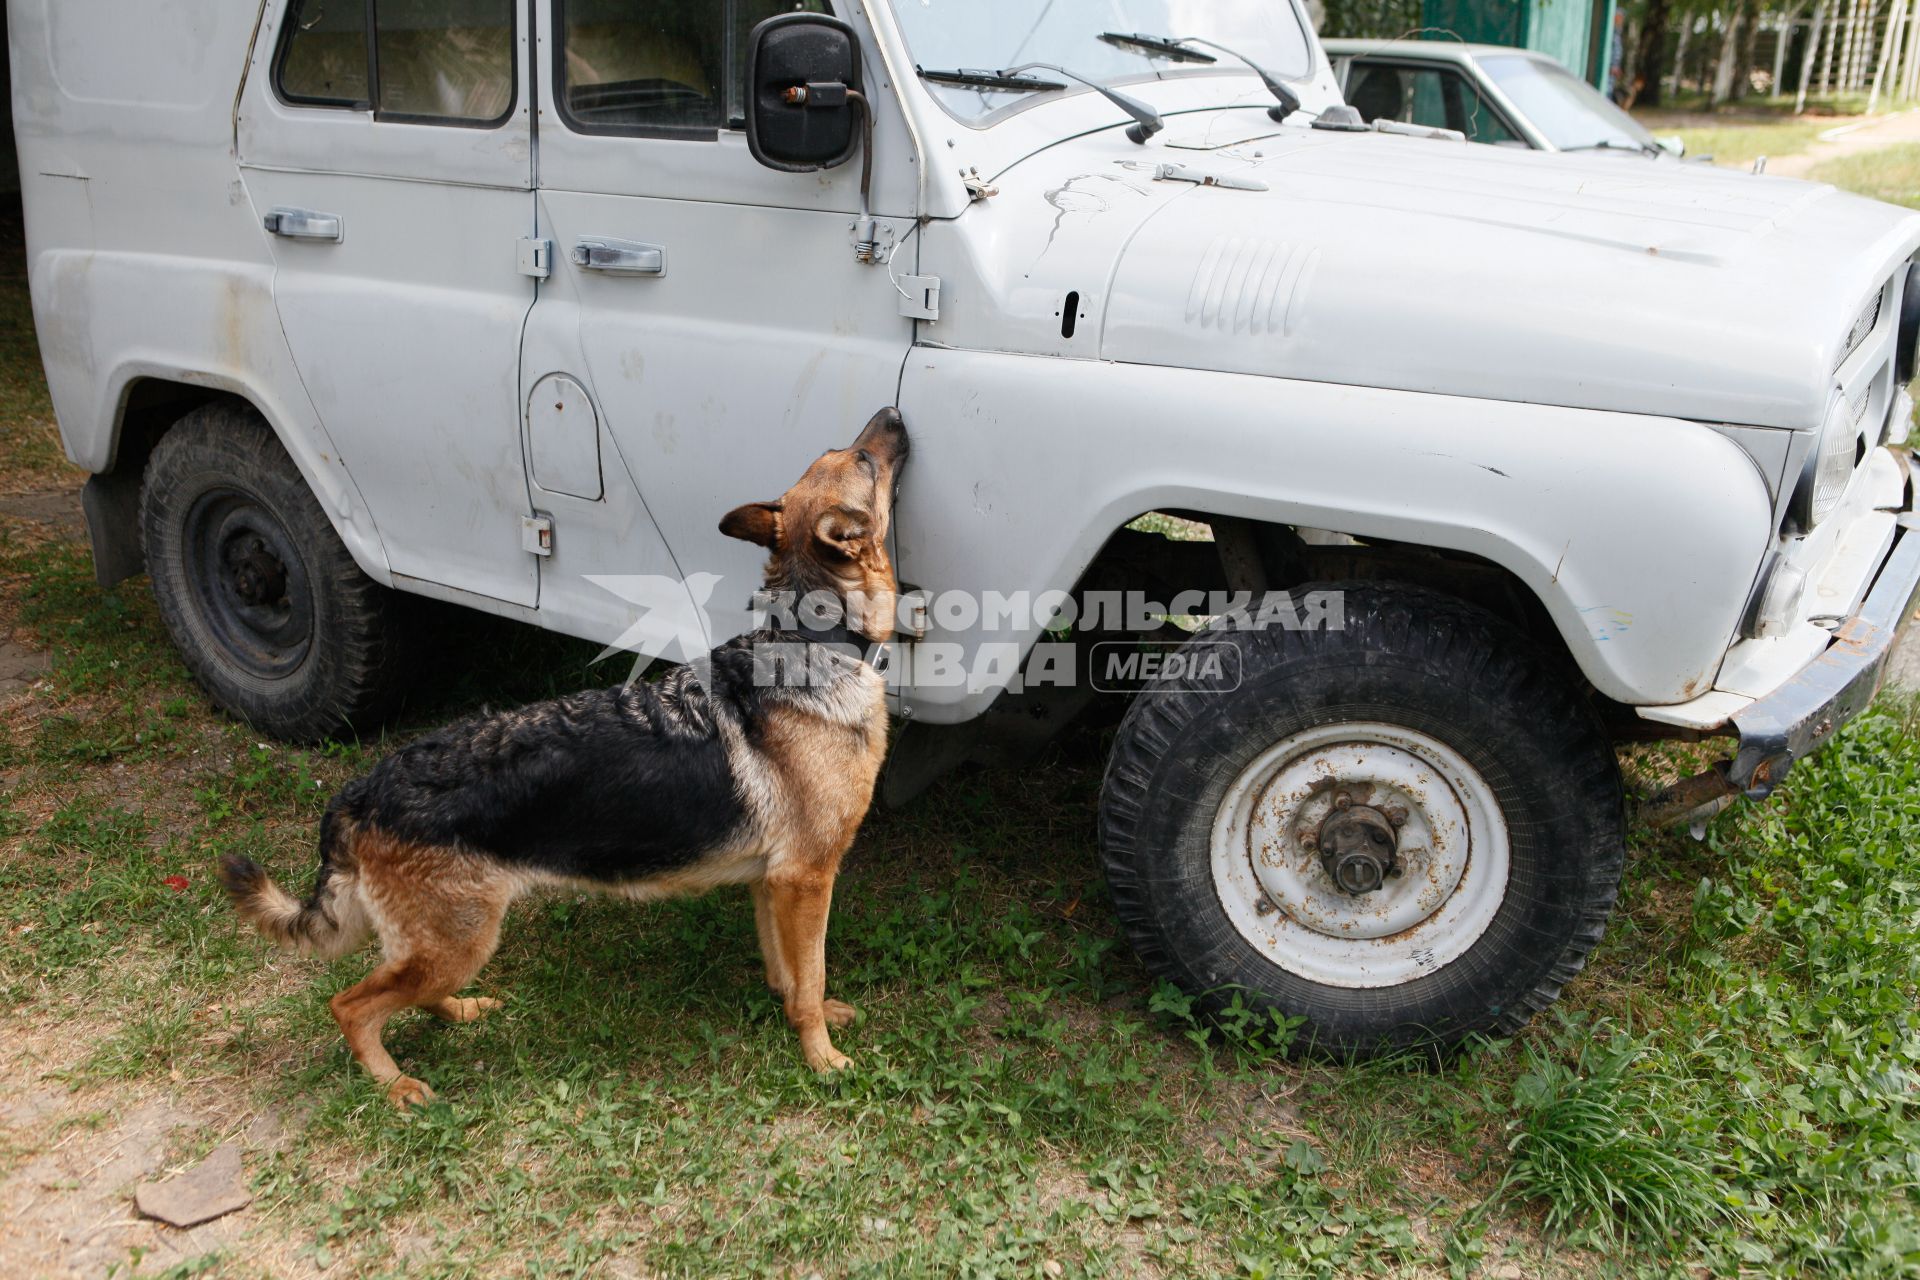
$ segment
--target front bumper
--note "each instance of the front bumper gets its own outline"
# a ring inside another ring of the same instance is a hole
[[[1727,774],[1731,782],[1752,799],[1764,798],[1783,780],[1795,761],[1814,752],[1842,726],[1866,708],[1877,692],[1897,640],[1913,619],[1920,588],[1920,469],[1908,458],[1908,504],[1898,517],[1898,531],[1858,611],[1837,628],[1831,645],[1774,692],[1750,704],[1730,719],[1740,744]]]

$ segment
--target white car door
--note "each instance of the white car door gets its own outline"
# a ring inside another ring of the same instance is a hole
[[[822,451],[846,445],[875,410],[894,401],[913,329],[886,268],[856,263],[849,231],[859,205],[859,162],[812,174],[774,171],[753,160],[740,124],[747,35],[761,18],[797,9],[828,10],[820,0],[540,0],[539,234],[553,242],[552,266],[528,327],[523,374],[535,503],[553,516],[555,555],[543,563],[542,610],[550,626],[592,635],[619,634],[632,612],[605,578],[659,573],[662,534],[675,572],[704,582],[717,640],[742,628],[765,553],[717,532],[721,515],[743,502],[778,497]],[[895,218],[884,234],[905,236],[913,222]]]
[[[519,427],[519,344],[536,283],[519,269],[518,245],[533,233],[532,139],[526,5],[507,0],[272,0],[259,34],[237,122],[242,181],[274,249],[276,305],[303,382],[373,520],[395,578],[529,607],[538,601],[537,557],[523,548],[523,523],[531,511]]]

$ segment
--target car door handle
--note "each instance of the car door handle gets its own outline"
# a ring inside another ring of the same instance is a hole
[[[337,215],[287,207],[274,207],[263,219],[264,228],[272,234],[288,238],[336,242],[343,241],[344,231],[342,219]]]
[[[581,269],[658,277],[666,274],[666,252],[663,246],[608,238],[594,238],[578,240],[571,252],[571,261]]]

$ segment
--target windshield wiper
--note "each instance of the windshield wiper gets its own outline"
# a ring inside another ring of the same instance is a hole
[[[1127,137],[1141,145],[1164,127],[1161,118],[1151,108],[1140,102],[1065,68],[1043,63],[1030,63],[1019,67],[997,71],[963,69],[947,70],[932,70],[916,67],[917,72],[924,80],[973,88],[985,91],[1036,92],[1067,89],[1067,84],[1024,74],[1034,69],[1055,71],[1092,88],[1131,116],[1137,122],[1128,128]]]
[[[1165,127],[1158,113],[1141,101],[1120,93],[1098,82],[1057,64],[1033,62],[1007,69],[1000,74],[1010,77],[1018,77],[1021,73],[1032,70],[1043,70],[1056,72],[1091,88],[1131,116],[1136,123],[1126,129],[1126,136],[1135,143],[1143,145],[1154,135]]]
[[[1602,139],[1593,143],[1561,148],[1562,152],[1573,152],[1593,150],[1613,150],[1638,152],[1642,154],[1656,156],[1662,154],[1662,149],[1652,144],[1625,144]]]
[[[1098,38],[1104,42],[1131,50],[1145,50],[1175,61],[1215,64],[1219,60],[1211,55],[1185,48],[1181,42],[1173,39],[1136,33],[1102,32]]]
[[[916,67],[916,71],[924,79],[936,82],[974,88],[987,91],[1034,92],[1064,89],[1068,87],[1065,83],[1012,75],[1002,72],[964,69],[944,70],[932,70]]]
[[[1196,37],[1173,38],[1134,33],[1102,32],[1098,39],[1113,45],[1175,60],[1211,64],[1218,63],[1216,58],[1185,47],[1189,45],[1203,45],[1233,57],[1255,72],[1279,104],[1268,109],[1269,117],[1277,122],[1283,121],[1302,106],[1300,97],[1271,73],[1247,57],[1216,42]]]

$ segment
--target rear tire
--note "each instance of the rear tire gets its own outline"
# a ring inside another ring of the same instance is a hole
[[[141,490],[140,519],[145,559],[160,613],[189,670],[215,703],[272,737],[303,742],[374,725],[393,705],[403,676],[395,595],[367,578],[355,564],[295,465],[263,419],[248,406],[216,402],[191,411],[162,437],[149,460]]]
[[[1300,1047],[1345,1058],[1448,1046],[1474,1033],[1510,1034],[1553,1001],[1601,937],[1615,899],[1624,861],[1624,827],[1617,761],[1595,715],[1562,674],[1493,616],[1445,595],[1397,584],[1345,584],[1343,622],[1337,630],[1235,629],[1218,622],[1188,643],[1230,646],[1238,659],[1151,684],[1137,696],[1118,732],[1104,783],[1100,827],[1106,868],[1120,920],[1147,967],[1216,1010],[1234,999],[1303,1018]]]

